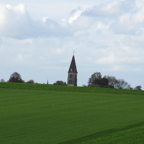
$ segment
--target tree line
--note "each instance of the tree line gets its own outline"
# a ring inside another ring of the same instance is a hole
[[[123,89],[127,89],[142,90],[142,87],[140,85],[135,87],[136,88],[132,88],[128,82],[127,82],[123,79],[116,79],[116,77],[112,76],[104,76],[103,78],[100,72],[96,72],[91,75],[91,76],[88,80],[88,85],[83,85],[84,87],[88,86],[86,87],[101,87],[110,88]],[[22,78],[20,74],[16,72],[15,71],[12,75],[11,73],[9,80],[7,82],[21,83],[25,83],[36,84],[38,84],[33,81],[35,80],[30,79],[29,81],[25,82]],[[60,80],[59,80],[52,84],[55,85],[67,85],[66,82],[64,82]],[[4,79],[1,79],[0,82],[5,82]],[[48,80],[47,83],[48,85]]]
[[[140,85],[135,87],[136,88],[132,88],[128,82],[127,82],[123,79],[116,79],[116,77],[112,76],[104,76],[103,78],[100,72],[96,72],[92,74],[88,81],[88,86],[91,87],[104,87],[109,88],[124,89],[131,89],[138,90],[142,90],[142,87]]]
[[[21,75],[17,72],[13,72],[15,73],[11,74],[9,80],[6,82],[19,83],[26,83],[33,84],[37,84],[39,83],[35,83],[34,80],[31,79],[26,82],[22,79]],[[53,85],[66,85],[66,82],[64,82],[60,80],[58,82],[57,80],[54,84],[53,82]],[[0,82],[5,82],[4,79],[1,79]],[[48,80],[47,83],[48,85]]]

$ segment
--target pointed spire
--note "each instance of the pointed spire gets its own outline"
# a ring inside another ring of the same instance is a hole
[[[75,59],[74,55],[73,55],[71,63],[69,69],[68,73],[71,72],[76,72],[77,74],[76,62],[75,64]]]

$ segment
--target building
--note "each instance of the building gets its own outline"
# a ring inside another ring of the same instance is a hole
[[[75,57],[73,55],[71,63],[69,68],[68,75],[67,85],[70,86],[77,86],[77,72],[78,74],[75,61]]]

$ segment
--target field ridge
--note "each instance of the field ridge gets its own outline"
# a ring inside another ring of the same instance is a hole
[[[110,135],[110,134],[122,131],[131,129],[136,128],[142,126],[144,126],[144,121],[142,122],[141,122],[125,126],[126,127],[119,128],[115,128],[99,132],[89,135],[76,139],[74,139],[72,140],[59,143],[57,144],[75,144],[81,142],[90,140],[94,139],[108,135]]]
[[[6,83],[0,82],[0,88],[4,88],[17,89],[27,89],[38,90],[42,90],[59,91],[70,91],[85,92],[89,92],[106,93],[123,94],[133,94],[144,95],[144,91],[140,90],[133,90],[121,89],[107,88],[91,87],[84,87],[76,86],[78,87],[73,86],[69,86],[55,85],[39,84],[35,84],[19,83],[12,83],[4,82]]]

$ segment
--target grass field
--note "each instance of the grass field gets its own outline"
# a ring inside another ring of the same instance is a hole
[[[117,130],[113,131],[110,133],[106,132],[108,133],[102,133],[104,134],[96,137],[98,138],[94,138],[90,140],[90,137],[89,140],[79,142],[76,144],[143,144],[144,142],[144,125],[142,122],[140,125],[140,123],[136,125],[136,127],[131,125],[131,127]]]
[[[140,94],[144,95],[144,91],[133,90],[119,89],[106,88],[90,87],[79,87],[63,86],[53,85],[39,84],[35,84],[19,83],[4,83],[0,82],[0,88],[6,88],[23,89],[43,90],[60,91],[70,91],[87,92],[91,92],[102,93],[106,93],[123,94]]]
[[[77,87],[67,87],[40,85],[18,84],[19,85],[13,84],[8,83],[6,84],[0,83],[0,144],[55,144],[59,143],[64,144],[76,143],[80,144],[111,143],[144,143],[144,137],[143,139],[144,129],[144,92],[142,91],[114,90],[116,89],[87,88]]]

